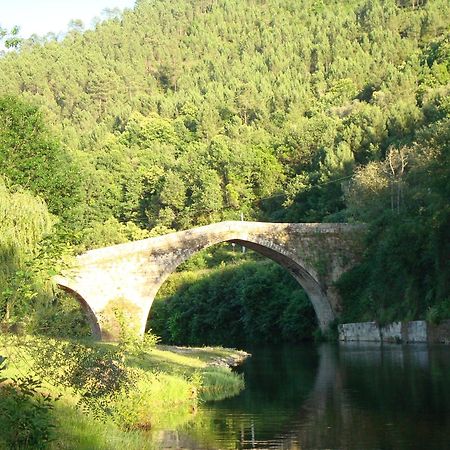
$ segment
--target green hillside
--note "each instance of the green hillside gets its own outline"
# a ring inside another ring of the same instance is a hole
[[[32,223],[26,245],[13,251],[28,254],[27,262],[20,258],[20,284],[14,276],[5,243],[0,236],[0,310],[4,317],[20,319],[37,307],[37,298],[49,298],[44,285],[49,274],[60,269],[60,255],[227,219],[239,219],[288,222],[361,221],[370,224],[366,260],[339,283],[345,301],[343,320],[417,318],[425,316],[436,321],[450,316],[450,227],[449,100],[450,80],[449,3],[445,0],[353,0],[349,1],[275,0],[138,0],[133,10],[113,14],[90,31],[73,25],[62,39],[52,36],[17,41],[0,59],[0,174],[5,181],[4,194],[14,201],[22,191],[44,200],[53,218],[53,231],[30,251],[30,244],[44,227]],[[42,295],[29,294],[28,313],[19,287],[25,278],[31,293],[38,288]],[[3,221],[0,226],[4,236],[11,236],[12,222]],[[42,208],[42,200],[36,200],[36,208]]]

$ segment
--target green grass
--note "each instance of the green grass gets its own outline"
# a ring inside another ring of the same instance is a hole
[[[206,401],[223,399],[237,395],[244,387],[244,381],[243,377],[230,377],[230,372],[225,372],[223,368],[214,367],[203,371],[203,388],[199,398]]]
[[[132,432],[126,432],[121,430],[112,422],[103,423],[95,420],[80,411],[70,404],[65,401],[58,401],[54,410],[57,427],[56,426],[55,440],[51,443],[49,448],[53,450],[88,450],[97,449],[101,450],[120,449],[138,450],[141,449],[156,449],[148,433],[136,431]]]
[[[151,449],[156,448],[148,431],[174,428],[193,419],[199,402],[206,400],[221,399],[238,393],[244,386],[243,379],[228,368],[211,366],[219,360],[243,357],[239,352],[221,347],[189,348],[159,346],[155,348],[149,348],[139,353],[126,355],[125,363],[138,374],[138,381],[132,390],[115,401],[115,421],[109,418],[104,422],[97,420],[77,407],[78,396],[68,388],[64,388],[44,379],[43,390],[55,396],[61,394],[62,396],[56,403],[53,412],[56,424],[55,439],[50,445],[50,449]],[[0,354],[7,357],[7,369],[1,376],[18,377],[33,373],[33,356],[28,348],[9,340],[0,345]],[[101,344],[97,346],[109,347],[114,344]]]

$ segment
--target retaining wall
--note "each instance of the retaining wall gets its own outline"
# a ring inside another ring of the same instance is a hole
[[[342,324],[338,326],[339,338],[340,341],[390,342],[407,343],[433,342],[450,344],[450,320],[446,320],[437,325],[430,324],[425,321],[395,322],[384,326],[380,326],[375,322],[367,322]]]

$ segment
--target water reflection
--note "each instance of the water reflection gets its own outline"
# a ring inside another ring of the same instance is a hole
[[[425,345],[388,345],[344,344],[339,346],[331,345],[252,349],[253,356],[242,368],[245,374],[246,388],[241,394],[233,398],[203,405],[194,420],[176,430],[161,432],[158,439],[161,448],[170,449],[307,449],[337,448],[344,449],[450,449],[450,348],[443,346],[429,347]]]

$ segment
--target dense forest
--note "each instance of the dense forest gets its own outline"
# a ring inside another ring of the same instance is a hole
[[[48,329],[49,317],[71,316],[75,324],[80,320],[68,305],[62,312],[54,306],[66,304],[53,291],[48,279],[70,262],[71,255],[93,248],[153,236],[222,220],[240,219],[281,222],[363,222],[367,224],[367,249],[362,262],[338,282],[344,302],[343,321],[427,318],[435,322],[450,317],[450,4],[445,0],[301,0],[137,0],[133,10],[108,11],[92,30],[75,21],[63,37],[50,35],[21,40],[16,30],[0,32],[8,46],[0,58],[0,316],[3,321]],[[236,330],[236,340],[269,340],[276,334],[287,340],[304,338],[311,331],[314,318],[302,292],[278,268],[250,256],[245,260],[223,262],[220,270],[191,264],[202,273],[183,280],[178,291],[163,291],[154,321],[178,323],[168,341],[202,343],[191,335],[198,329],[213,343],[225,336],[201,311],[216,305],[240,323],[249,323],[245,337]],[[256,301],[271,302],[274,295],[278,314],[277,329],[264,328],[267,320]],[[300,332],[293,324],[302,323]]]

